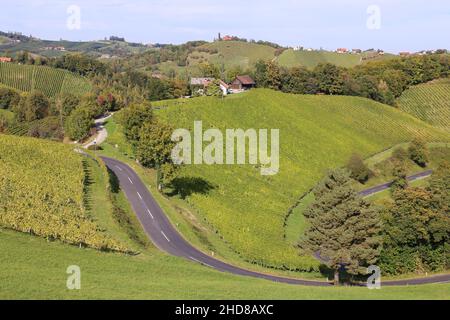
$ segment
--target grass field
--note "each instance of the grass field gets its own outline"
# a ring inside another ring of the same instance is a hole
[[[219,41],[217,42],[209,43],[200,47],[201,48],[214,49],[219,50],[217,54],[203,54],[203,57],[212,63],[219,65],[224,64],[226,69],[233,67],[238,66],[245,70],[253,67],[254,64],[259,60],[272,60],[274,57],[275,49],[269,46],[239,41]],[[194,52],[191,56],[196,54],[202,56],[202,53]]]
[[[446,131],[450,133],[450,79],[442,79],[419,85],[412,87],[404,92],[402,96],[397,101],[400,109],[422,120]]]
[[[289,208],[321,178],[327,169],[343,165],[353,151],[368,156],[403,141],[407,141],[418,135],[431,139],[443,140],[448,139],[442,132],[393,108],[363,98],[289,95],[268,90],[256,90],[228,99],[202,98],[178,101],[174,103],[166,101],[155,104],[164,108],[156,113],[178,128],[193,128],[193,120],[202,120],[204,128],[214,127],[219,129],[232,128],[275,128],[280,129],[281,160],[280,173],[272,177],[262,177],[258,168],[251,166],[224,166],[220,168],[204,165],[186,166],[184,176],[204,182],[212,186],[210,190],[191,194],[186,201],[197,210],[200,217],[209,222],[232,248],[245,259],[259,265],[290,269],[309,270],[318,268],[317,262],[309,257],[302,256],[284,239],[284,221]]]
[[[261,280],[235,276],[218,272],[191,262],[150,250],[145,253],[135,257],[119,254],[103,253],[89,249],[80,249],[55,242],[48,242],[43,239],[0,229],[0,251],[2,255],[0,262],[0,299],[394,299],[449,299],[450,284],[400,287],[384,287],[380,290],[369,290],[365,288],[319,288],[284,285]],[[66,268],[74,264],[81,268],[81,290],[70,291],[66,287],[67,276]]]
[[[280,65],[287,67],[301,66],[312,69],[320,63],[330,63],[339,66],[348,68],[353,67],[362,63],[362,59],[361,55],[339,54],[334,52],[322,51],[295,51],[291,49],[287,50],[280,55],[277,60]]]
[[[2,63],[0,66],[0,84],[22,92],[40,91],[48,97],[53,97],[63,93],[71,93],[77,95],[81,95],[87,93],[91,88],[89,81],[82,77],[66,71],[53,68],[40,66],[22,65],[7,63]]]

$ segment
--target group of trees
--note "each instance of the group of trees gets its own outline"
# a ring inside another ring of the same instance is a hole
[[[301,67],[296,67],[288,69],[280,66],[275,61],[257,61],[254,70],[254,77],[259,87],[265,87],[290,93],[310,94],[345,95],[366,97],[387,104],[394,105],[395,99],[401,95],[409,86],[427,82],[442,77],[450,76],[450,56],[446,54],[433,54],[385,61],[375,61],[350,69],[336,66],[332,64],[319,64],[312,70]]]
[[[176,176],[177,171],[177,167],[173,162],[171,156],[172,151],[175,145],[171,138],[174,129],[169,125],[154,117],[151,106],[140,104],[136,104],[123,109],[119,112],[117,117],[119,122],[123,128],[124,135],[131,144],[134,150],[136,157],[140,164],[145,167],[157,170],[157,184],[159,190],[163,190],[164,186],[170,184]]]
[[[9,126],[32,124],[25,134],[35,137],[57,139],[62,140],[65,136],[73,140],[81,140],[89,136],[92,127],[94,123],[94,119],[108,111],[112,111],[117,110],[118,106],[116,97],[110,93],[95,93],[93,92],[81,97],[67,93],[61,94],[53,98],[48,98],[39,91],[34,91],[27,93],[18,93],[17,91],[7,88],[0,88],[0,108],[12,111],[14,115],[13,123],[3,124],[6,128]],[[51,119],[51,121],[40,123],[36,121],[46,119]]]
[[[319,257],[335,273],[335,282],[339,283],[340,274],[346,274],[352,277],[366,274],[367,267],[377,264],[385,274],[397,274],[419,272],[441,271],[450,268],[450,165],[444,161],[434,173],[427,187],[419,188],[410,187],[407,180],[406,160],[410,160],[423,167],[428,164],[428,152],[425,142],[416,138],[407,149],[401,147],[394,150],[392,158],[394,182],[391,187],[391,194],[393,201],[381,206],[371,204],[362,198],[354,188],[354,180],[365,183],[373,174],[358,154],[352,155],[345,169],[332,170],[313,190],[314,200],[304,213],[309,222],[309,227],[300,244],[303,250],[307,250]]]
[[[379,265],[386,274],[397,274],[417,272],[440,271],[448,269],[450,265],[450,169],[449,163],[443,163],[434,173],[427,188],[417,188],[409,187],[395,191],[393,195],[394,203],[385,208],[382,215],[384,228],[383,233],[383,249],[380,256]]]

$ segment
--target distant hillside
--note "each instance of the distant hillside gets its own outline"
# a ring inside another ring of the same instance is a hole
[[[17,37],[17,39],[7,37],[0,32],[0,54],[8,52],[8,53],[13,55],[21,51],[26,51],[47,57],[55,57],[63,55],[69,52],[77,52],[84,53],[99,57],[103,55],[120,57],[140,53],[149,49],[148,47],[142,44],[125,42],[126,41],[111,41],[107,40],[95,41],[87,41],[81,42],[63,40],[57,41],[36,39],[24,36]]]
[[[53,97],[61,93],[69,92],[73,94],[80,95],[87,93],[91,88],[91,84],[87,79],[64,70],[41,66],[21,65],[10,63],[0,63],[0,84],[23,92],[29,92],[35,90],[40,91],[48,97]]]
[[[353,67],[362,63],[362,56],[358,54],[359,55],[343,54],[339,54],[334,52],[322,51],[295,51],[291,49],[283,52],[278,59],[279,64],[288,67],[303,66],[307,68],[313,68],[320,63],[329,63],[348,68]]]
[[[434,126],[450,132],[450,79],[442,79],[419,85],[412,87],[403,93],[403,94],[397,101],[400,109]]]
[[[219,233],[229,245],[245,259],[256,264],[290,269],[309,270],[317,268],[317,263],[309,257],[298,256],[298,248],[291,247],[284,239],[284,222],[289,208],[319,181],[327,169],[342,166],[353,152],[357,152],[365,157],[385,149],[400,142],[412,140],[416,136],[437,140],[447,139],[445,134],[421,121],[408,116],[396,109],[364,98],[339,96],[294,95],[263,89],[257,89],[243,94],[230,96],[223,100],[215,98],[197,98],[185,100],[156,102],[155,106],[163,108],[155,113],[178,128],[192,128],[194,120],[202,120],[204,128],[218,128],[222,130],[229,128],[270,128],[280,129],[280,171],[278,175],[268,177],[260,176],[260,166],[242,165],[224,166],[219,170],[217,166],[199,165],[184,167],[184,175],[190,179],[199,179],[212,189],[188,195],[188,202],[199,210],[201,217],[206,219]]]
[[[320,63],[330,63],[342,67],[351,68],[369,61],[389,59],[395,58],[397,56],[390,54],[378,55],[377,52],[364,52],[360,54],[348,54],[350,53],[340,54],[335,52],[325,51],[297,51],[290,49],[285,51],[279,56],[277,60],[280,65],[291,68],[297,66],[302,66],[311,69],[318,65]]]

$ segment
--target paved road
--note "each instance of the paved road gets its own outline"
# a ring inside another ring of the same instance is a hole
[[[380,185],[361,191],[359,194],[364,197],[370,196],[388,189],[390,188],[393,182],[391,182]],[[407,180],[410,182],[426,178],[432,175],[433,171],[429,170],[407,177]]]
[[[333,286],[329,282],[294,279],[270,275],[247,270],[231,265],[205,254],[188,243],[171,224],[166,216],[137,174],[127,165],[117,160],[105,157],[101,157],[107,167],[115,173],[119,180],[120,184],[145,231],[155,245],[161,250],[170,254],[187,259],[222,272],[226,272],[238,275],[258,278],[288,284],[310,286]],[[383,282],[383,285],[407,285],[446,282],[450,281],[450,274],[448,275],[409,280],[401,280],[393,282]]]
[[[112,115],[109,115],[95,120],[95,126],[97,131],[97,135],[95,139],[88,143],[84,145],[83,144],[83,148],[87,149],[95,144],[99,145],[106,141],[108,134],[107,130],[103,127],[106,122]]]

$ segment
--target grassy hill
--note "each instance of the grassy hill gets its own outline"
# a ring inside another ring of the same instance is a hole
[[[397,101],[400,109],[434,126],[450,132],[450,79],[442,79],[419,85],[412,87],[404,92],[402,96]]]
[[[35,90],[40,91],[48,97],[53,97],[61,93],[67,92],[72,94],[81,95],[86,93],[91,89],[91,85],[87,79],[64,70],[41,66],[23,65],[8,63],[0,63],[0,84],[23,92],[29,92]]]
[[[163,107],[156,114],[171,123],[177,128],[192,128],[194,120],[202,120],[204,128],[214,127],[224,130],[228,128],[270,128],[280,129],[280,174],[270,177],[262,177],[258,167],[248,166],[225,166],[221,167],[201,165],[184,167],[184,176],[201,180],[214,187],[209,191],[188,196],[187,201],[197,209],[200,215],[210,223],[231,247],[245,259],[256,264],[281,268],[305,270],[317,269],[317,262],[309,257],[299,255],[298,250],[287,243],[284,238],[284,222],[288,211],[302,195],[312,188],[328,169],[343,165],[353,151],[368,156],[403,141],[407,141],[418,135],[431,139],[443,140],[447,138],[444,133],[391,107],[365,99],[354,97],[311,96],[293,95],[261,89],[223,99],[211,98],[199,98],[187,100],[158,102],[156,106]]]
[[[220,65],[223,63],[226,69],[238,66],[245,70],[253,67],[254,64],[259,60],[270,60],[274,59],[275,49],[269,46],[239,41],[217,41],[198,47],[201,49],[217,50],[219,52],[215,54],[203,54],[200,52],[195,52],[190,55],[190,62],[193,62],[193,56],[199,55],[201,59],[207,60],[214,64]]]
[[[339,54],[334,52],[322,51],[301,51],[287,50],[278,57],[278,61],[280,65],[288,67],[301,66],[312,69],[320,63],[330,63],[339,66],[348,68],[353,67],[362,63],[362,59],[361,55]]]

